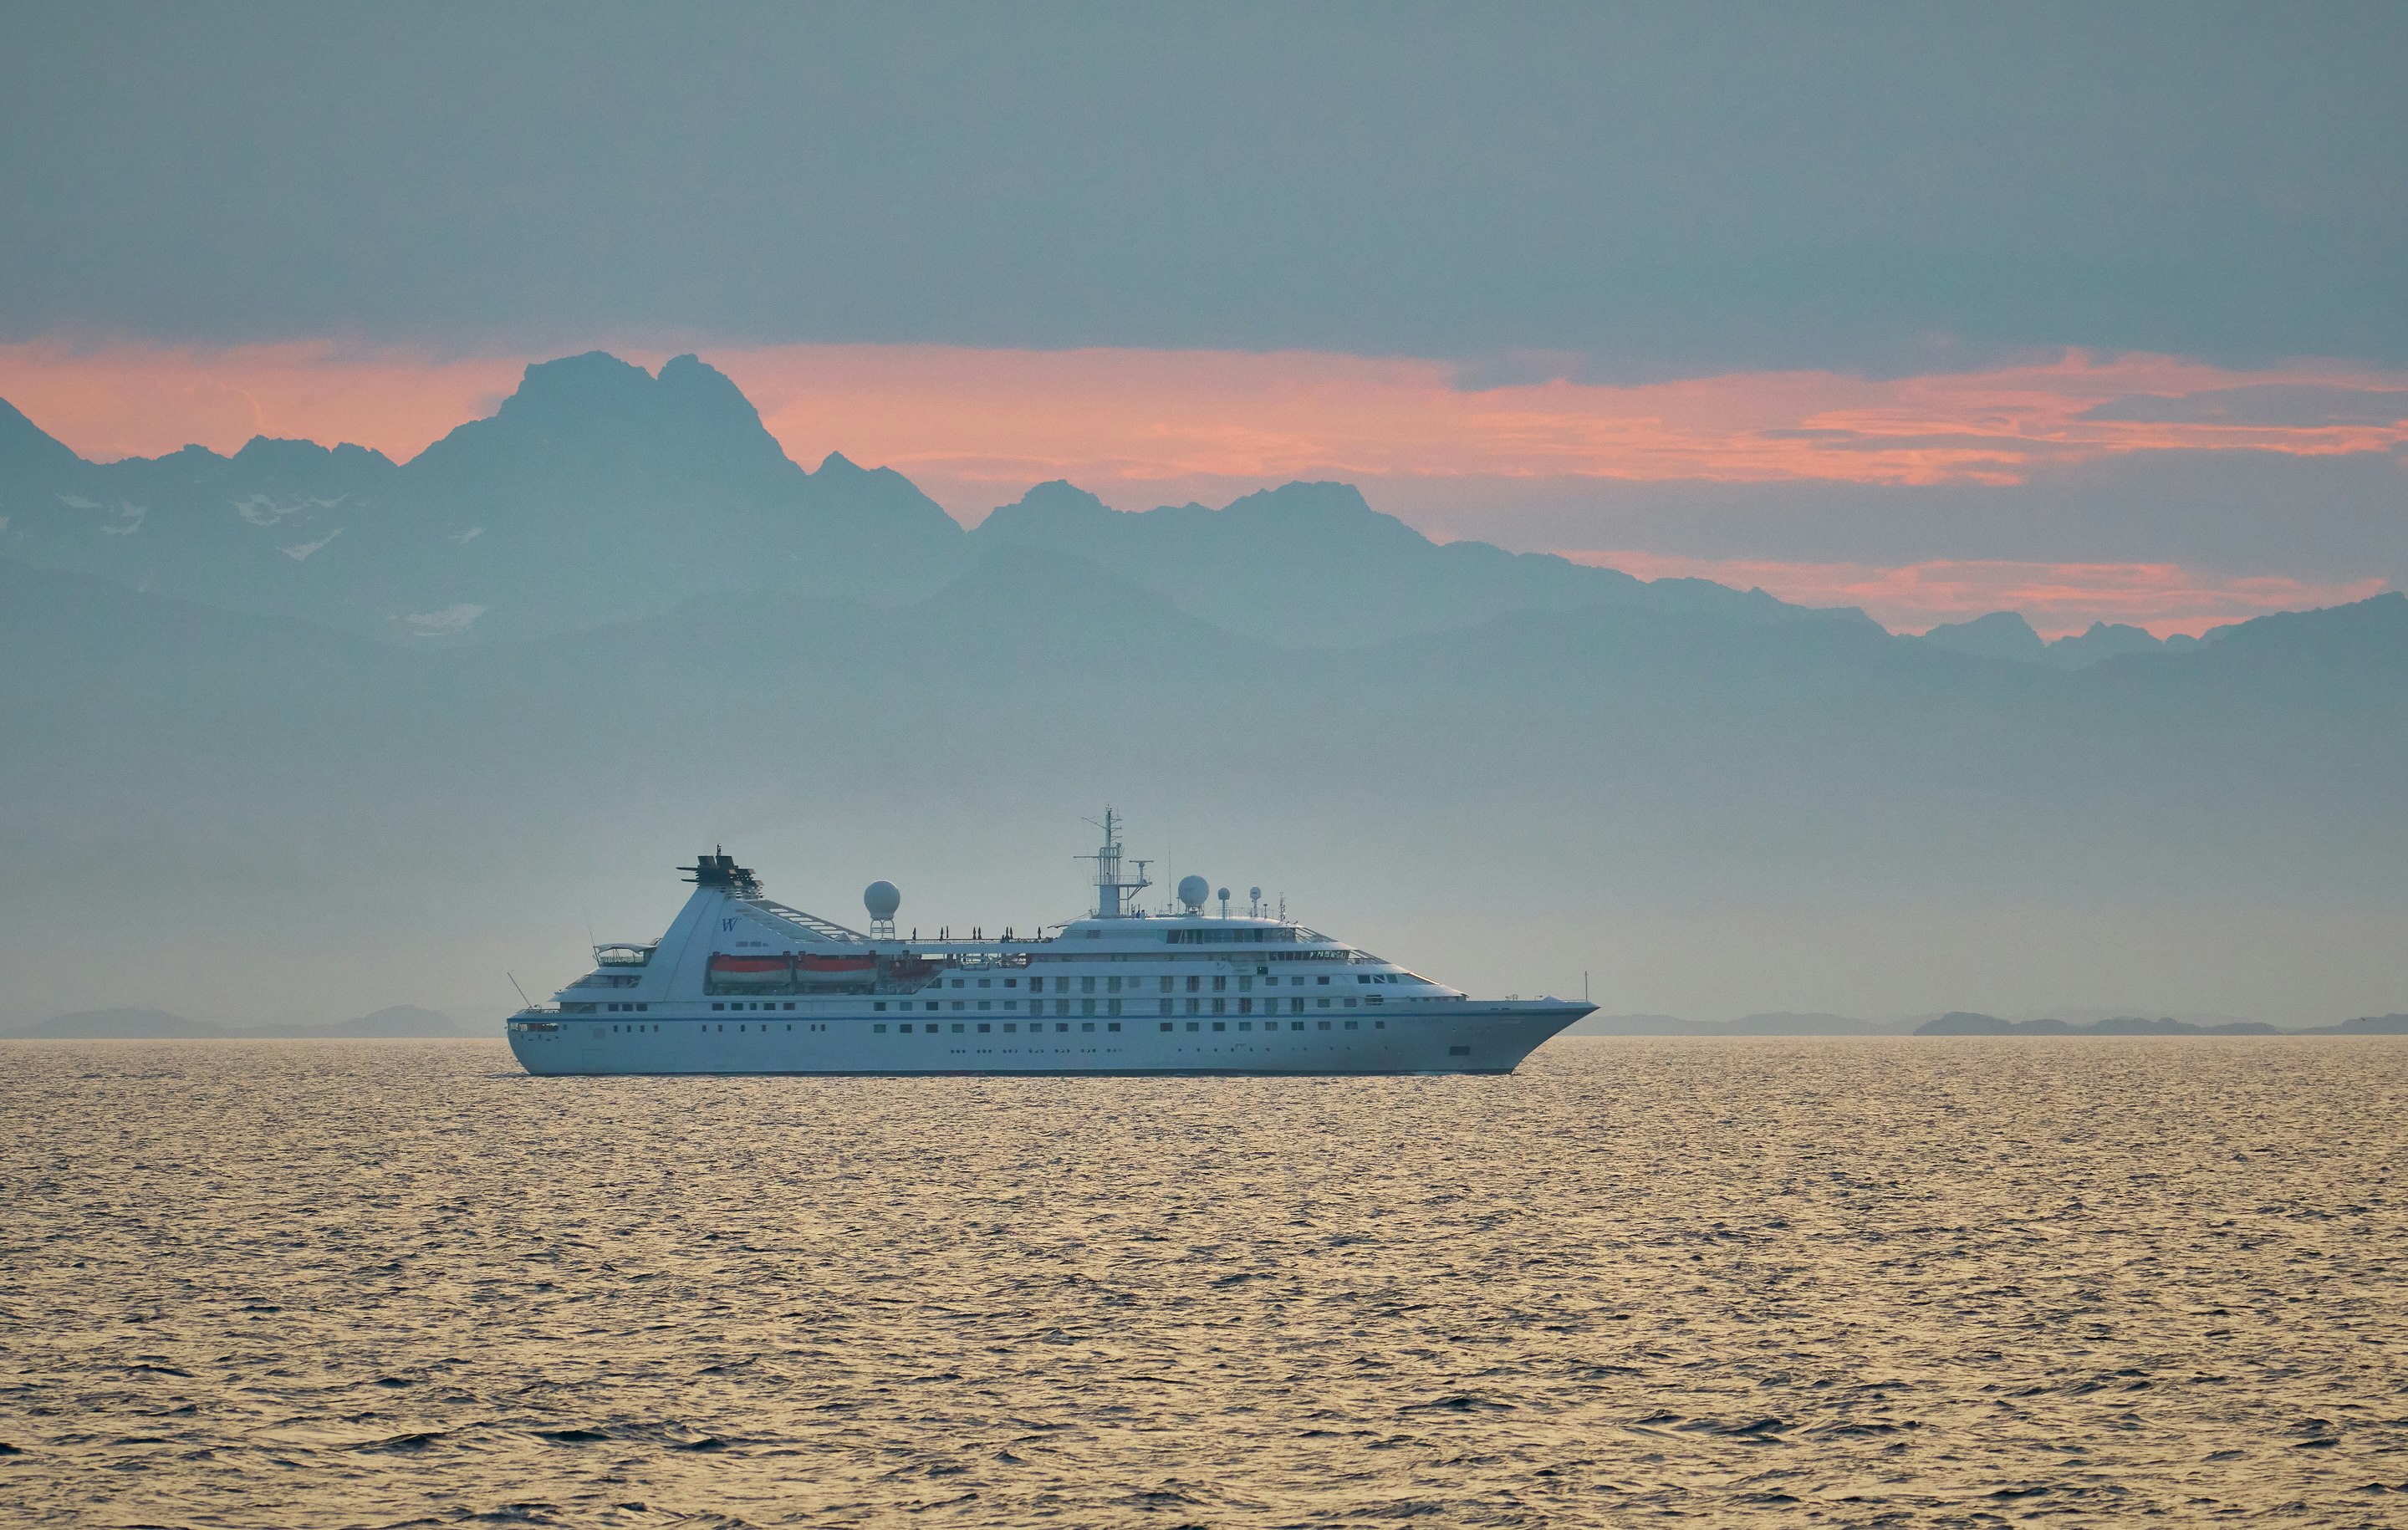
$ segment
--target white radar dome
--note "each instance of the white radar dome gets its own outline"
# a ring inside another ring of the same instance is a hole
[[[892,883],[883,879],[872,882],[864,893],[864,904],[873,921],[884,922],[891,921],[899,908],[900,897],[899,890]]]
[[[1259,901],[1263,895],[1262,889],[1258,886],[1254,886],[1249,889],[1249,898]]]
[[[1210,894],[1210,885],[1205,878],[1196,875],[1190,875],[1182,879],[1177,887],[1177,896],[1191,913],[1200,910]]]

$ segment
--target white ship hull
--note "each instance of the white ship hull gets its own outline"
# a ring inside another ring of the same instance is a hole
[[[1006,1035],[997,1022],[937,1022],[943,1028],[902,1034],[896,1023],[867,1015],[653,1018],[638,1022],[543,1018],[512,1020],[509,1036],[513,1053],[535,1075],[1370,1075],[1511,1072],[1537,1047],[1590,1010],[1588,1005],[1555,1001],[1454,1001],[1419,1012],[1409,1009],[1376,1016],[1264,1020],[1240,1032],[1235,1021],[1162,1021],[1154,1017],[1019,1022]]]
[[[1481,1000],[1261,908],[1207,917],[1197,877],[1182,883],[1182,908],[1148,915],[1131,904],[1145,879],[1124,880],[1110,812],[1097,856],[1097,912],[1018,937],[899,937],[892,922],[898,894],[882,881],[865,896],[874,922],[867,935],[767,899],[755,876],[720,851],[685,868],[695,890],[660,940],[595,946],[593,972],[509,1020],[509,1040],[520,1064],[535,1075],[1096,1075],[1504,1073],[1593,1007],[1555,998]]]

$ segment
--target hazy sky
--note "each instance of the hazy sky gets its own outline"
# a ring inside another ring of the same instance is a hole
[[[1344,477],[1424,527],[1836,599],[1924,590],[1933,618],[2020,598],[2172,626],[2257,608],[2341,599],[2408,578],[2408,10],[2395,5],[2225,7],[10,7],[0,44],[0,393],[92,455],[236,444],[254,431],[359,439],[403,455],[506,392],[524,361],[600,345],[649,359],[696,348],[747,386],[792,452],[896,465],[967,520],[1044,478],[1070,477],[1124,507],[1229,494],[1290,477]]]

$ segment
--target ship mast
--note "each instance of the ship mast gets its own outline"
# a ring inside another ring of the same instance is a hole
[[[1130,917],[1130,905],[1137,894],[1151,884],[1143,872],[1148,861],[1139,860],[1130,863],[1135,868],[1134,879],[1122,880],[1122,850],[1117,841],[1117,817],[1109,807],[1100,826],[1104,832],[1104,844],[1092,855],[1078,857],[1096,861],[1096,917],[1112,919]]]

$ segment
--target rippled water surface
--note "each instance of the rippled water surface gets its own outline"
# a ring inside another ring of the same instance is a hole
[[[1713,1523],[1967,1523],[2026,1520],[2408,1523],[2408,1331],[2402,1296],[2408,1043],[2335,1040],[1555,1041],[1512,1078],[1382,1080],[529,1080],[497,1044],[9,1044],[0,1062],[0,1523],[252,1526],[527,1523],[1603,1524],[1683,1516]]]

